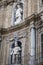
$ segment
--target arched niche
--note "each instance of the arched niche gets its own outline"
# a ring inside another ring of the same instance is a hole
[[[21,41],[15,41],[17,42],[13,42],[10,49],[11,49],[10,52],[10,64],[21,64],[21,57],[22,49],[22,45]],[[17,43],[17,44],[16,45],[16,43]]]
[[[23,18],[23,4],[22,0],[21,1],[16,3],[16,6],[15,4],[13,5],[12,14],[12,18],[11,25],[13,26],[18,24],[22,22]]]

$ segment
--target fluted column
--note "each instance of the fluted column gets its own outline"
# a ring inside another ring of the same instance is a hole
[[[36,30],[33,20],[30,24],[31,36],[31,49],[30,56],[31,54],[30,61],[30,65],[34,65],[35,61],[36,51]]]

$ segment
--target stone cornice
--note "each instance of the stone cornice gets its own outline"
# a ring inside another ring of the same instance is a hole
[[[1,30],[1,34],[5,34],[13,32],[24,28],[30,25],[28,24],[33,20],[34,20],[35,15],[34,14],[32,15],[31,16],[26,18],[23,22],[17,25],[12,26],[8,28],[2,28]]]
[[[30,22],[33,21],[35,22],[40,20],[40,18],[42,11],[41,13],[34,15],[36,14],[33,14],[25,19],[23,22],[17,25],[9,27],[10,28],[2,28],[0,29],[1,33],[1,34],[5,34],[13,32],[24,28],[28,26],[29,26]]]
[[[6,6],[10,4],[14,4],[12,3],[17,2],[17,0],[3,0],[5,1],[1,0],[0,3],[0,8],[2,6]]]

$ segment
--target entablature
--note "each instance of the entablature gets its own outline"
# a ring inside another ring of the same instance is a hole
[[[0,3],[0,8],[2,6],[6,6],[10,4],[12,5],[14,2],[17,2],[17,0],[1,0]]]
[[[24,21],[19,24],[12,26],[8,28],[1,28],[0,30],[1,34],[5,34],[17,31],[17,30],[21,30],[22,29],[30,26],[30,22],[34,21],[34,22],[37,26],[36,25],[37,30],[40,25],[41,21],[41,15],[43,12],[41,12],[37,14],[33,14],[25,19]],[[40,23],[39,24],[39,22],[40,22]]]

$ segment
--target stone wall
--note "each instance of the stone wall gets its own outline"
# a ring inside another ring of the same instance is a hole
[[[32,0],[24,0],[24,2],[25,2],[23,6],[24,6],[23,15],[24,18],[23,19],[24,19],[24,22],[16,26],[13,27],[11,27],[11,22],[12,22],[12,10],[13,10],[13,5],[15,2],[9,4],[7,3],[7,4],[4,4],[0,6],[0,28],[4,28],[4,30],[7,30],[3,32],[3,29],[1,30],[1,34],[2,34],[1,51],[0,52],[1,52],[0,57],[1,58],[0,65],[5,65],[9,63],[9,50],[10,50],[10,46],[12,44],[12,41],[11,41],[14,38],[14,34],[17,33],[20,39],[19,39],[22,42],[22,63],[23,65],[28,65],[29,56],[28,56],[31,51],[31,43],[30,43],[31,41],[30,41],[30,38],[31,36],[30,35],[32,34],[30,33],[30,22],[33,21],[33,19],[35,19],[34,21],[36,23],[39,21],[34,18],[34,16],[32,17],[30,15],[35,14],[35,13],[38,13],[40,9],[39,9],[40,7],[39,7],[39,0],[37,1],[35,0],[32,1]],[[36,39],[36,54],[37,54],[37,52],[39,53],[41,51],[41,47],[40,47],[40,41],[39,41],[40,40],[40,32],[38,32],[38,30],[36,30],[36,37],[37,39]],[[36,29],[38,24],[36,24]],[[11,31],[9,27],[11,27]],[[37,16],[35,16],[36,18]],[[22,26],[23,24],[24,26]],[[9,30],[10,30],[10,33]],[[43,29],[42,32],[43,32]],[[39,58],[38,56],[37,57]],[[28,17],[28,16],[30,16]],[[27,19],[27,18],[29,18]],[[7,28],[5,29],[5,28]],[[4,0],[3,0],[4,1]]]
[[[2,50],[1,54],[1,58],[2,62],[1,60],[1,65],[5,65],[9,63],[9,53],[10,47],[13,42],[13,41],[10,40],[14,39],[14,34],[17,33],[20,39],[19,40],[21,41],[22,45],[22,64],[24,65],[28,64],[28,58],[29,60],[28,54],[30,53],[29,49],[30,51],[30,34],[29,27],[22,29],[8,34],[4,35],[3,36],[2,46],[1,50]]]
[[[11,27],[12,18],[12,14],[13,10],[12,12],[13,8],[13,4],[16,3],[15,0],[13,1],[15,2],[11,2],[14,0],[10,0],[7,2],[6,0],[4,0],[0,1],[0,3],[2,3],[1,7],[0,5],[0,28],[3,28],[1,27],[6,28]],[[39,1],[35,0],[36,1],[32,0],[34,1],[28,0],[24,0],[23,9],[23,20],[26,20],[24,19],[30,16],[30,15],[38,13],[40,8],[39,5],[40,4]],[[6,3],[6,4],[3,4],[3,2]],[[8,2],[9,4],[7,4]]]

